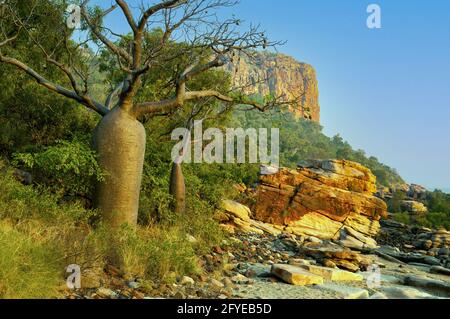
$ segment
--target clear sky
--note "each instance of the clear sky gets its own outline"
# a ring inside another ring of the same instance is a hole
[[[450,0],[386,0],[382,1],[368,0],[243,0],[231,12],[249,22],[260,23],[272,39],[288,41],[278,50],[316,67],[319,82],[322,124],[327,135],[339,134],[356,148],[364,149],[368,155],[376,156],[381,161],[397,169],[408,182],[418,183],[428,187],[450,189]],[[382,30],[369,30],[366,25],[366,7],[372,3],[380,4],[382,11]],[[117,27],[124,22],[115,11],[113,18]]]

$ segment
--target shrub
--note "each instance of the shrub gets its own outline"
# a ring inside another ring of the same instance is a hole
[[[409,214],[406,212],[400,212],[402,213],[397,213],[393,214],[393,219],[398,222],[405,224],[410,224],[411,222],[411,220]]]
[[[36,153],[18,153],[14,154],[14,164],[22,166],[27,169],[30,169],[40,182],[44,183],[52,188],[52,190],[61,194],[87,196],[92,192],[93,182],[103,180],[104,176],[97,162],[97,158],[96,154],[89,146],[86,142],[76,140],[71,142],[63,141],[57,141],[56,145],[45,148],[43,151]]]

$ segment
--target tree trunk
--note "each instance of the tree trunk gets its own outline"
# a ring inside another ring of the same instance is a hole
[[[172,211],[178,214],[185,214],[185,183],[183,174],[181,164],[173,163],[170,180],[170,194],[174,197],[174,202],[172,206]]]
[[[135,226],[137,222],[138,211],[146,142],[146,134],[143,125],[135,118],[119,107],[116,107],[107,114],[97,126],[94,133],[94,145],[99,157],[99,164],[106,174],[105,180],[97,185],[95,197],[95,206],[100,212],[102,216],[102,221],[112,228],[117,228],[124,224]]]

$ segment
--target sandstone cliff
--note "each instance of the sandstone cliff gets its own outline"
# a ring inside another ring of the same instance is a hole
[[[227,66],[228,71],[232,72],[233,85],[242,89],[247,94],[258,94],[265,96],[272,94],[276,96],[280,96],[284,95],[287,101],[298,100],[297,104],[290,108],[297,118],[304,118],[312,120],[316,122],[320,122],[320,112],[318,83],[315,70],[312,66],[297,61],[293,58],[282,54],[275,54],[263,52],[256,54],[255,58],[251,60],[244,56],[238,56],[234,58],[233,63]]]

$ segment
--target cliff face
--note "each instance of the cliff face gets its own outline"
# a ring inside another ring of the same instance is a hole
[[[253,94],[257,93],[263,96],[270,94],[277,96],[285,95],[285,101],[298,100],[297,104],[289,108],[298,118],[302,117],[316,122],[320,122],[320,110],[318,84],[315,70],[312,66],[296,61],[294,58],[281,54],[264,53],[257,54],[255,59],[251,61],[244,56],[236,57],[232,63],[226,67],[232,73],[233,83],[235,87],[242,87],[246,94]]]

